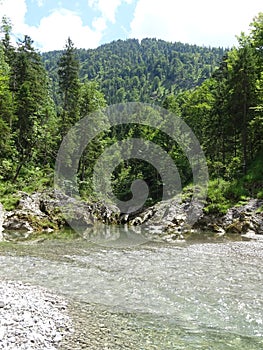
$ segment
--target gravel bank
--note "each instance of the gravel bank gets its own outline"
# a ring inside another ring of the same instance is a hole
[[[174,335],[174,331],[164,326],[162,316],[156,324],[157,316],[154,321],[145,314],[128,313],[123,310],[112,309],[102,305],[79,302],[76,300],[69,304],[69,312],[74,324],[74,332],[68,337],[64,338],[60,344],[59,350],[143,350],[171,350],[176,348],[176,344],[171,340]]]
[[[98,305],[93,305],[79,302],[75,300],[67,301],[61,297],[51,293],[45,289],[20,282],[0,281],[0,350],[103,350],[119,350],[123,349],[132,350],[137,350],[139,345],[143,346],[140,340],[145,339],[140,333],[140,331],[126,314],[113,313]],[[158,349],[154,347],[150,349]]]
[[[0,281],[0,349],[11,350],[50,350],[57,349],[62,339],[71,333],[72,325],[68,314],[66,301],[63,298],[56,296],[42,288],[36,287],[18,282]]]

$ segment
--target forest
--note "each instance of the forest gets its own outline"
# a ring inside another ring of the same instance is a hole
[[[143,39],[140,43],[137,39],[120,40],[101,46],[93,50],[77,49],[70,38],[65,39],[65,50],[41,53],[35,49],[32,39],[27,35],[14,46],[12,42],[12,27],[8,18],[3,17],[1,28],[0,57],[0,188],[1,201],[7,210],[16,205],[20,190],[30,193],[48,188],[53,186],[54,167],[59,146],[70,128],[82,118],[111,104],[133,101],[156,104],[181,117],[193,131],[198,139],[206,156],[210,179],[206,211],[213,213],[224,213],[230,206],[251,198],[263,198],[263,152],[262,145],[263,123],[263,12],[252,20],[248,36],[242,33],[238,36],[238,46],[230,49],[202,47],[179,43],[171,43],[155,39]],[[192,177],[190,164],[178,145],[163,132],[131,123],[128,127],[114,127],[100,134],[83,153],[80,161],[77,181],[83,198],[93,198],[92,175],[96,161],[105,149],[117,141],[130,137],[145,137],[161,146],[177,164],[185,193],[191,188]],[[130,185],[135,178],[144,178],[151,189],[147,205],[152,205],[160,199],[162,188],[160,176],[149,163],[132,159],[120,163],[111,176],[115,194],[122,200],[130,198]]]

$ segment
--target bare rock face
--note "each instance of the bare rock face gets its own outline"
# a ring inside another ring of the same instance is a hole
[[[21,238],[26,238],[35,232],[50,232],[70,225],[76,232],[83,234],[87,230],[92,232],[93,224],[102,223],[109,225],[126,225],[137,232],[141,231],[149,239],[159,239],[171,242],[184,239],[185,235],[192,232],[214,232],[219,235],[229,234],[252,235],[263,234],[263,200],[252,199],[243,205],[230,208],[225,215],[206,214],[201,203],[189,201],[180,202],[175,198],[160,202],[149,208],[144,208],[140,211],[128,214],[122,214],[117,206],[102,201],[88,203],[71,197],[53,190],[29,194],[21,192],[19,202],[15,210],[4,212],[3,207],[0,203],[0,240],[9,239],[14,234],[15,240],[21,234]]]
[[[4,237],[9,234],[5,231],[14,231],[19,232],[26,237],[34,231],[38,231],[49,228],[49,221],[46,214],[41,211],[40,206],[40,198],[39,194],[34,194],[30,195],[22,192],[20,194],[21,198],[16,209],[9,211],[5,213],[3,223],[4,233]],[[52,226],[50,223],[50,227]]]
[[[54,190],[40,192],[36,192],[32,194],[28,194],[24,192],[20,192],[20,199],[17,207],[13,210],[6,212],[2,217],[0,212],[0,228],[3,227],[3,237],[9,239],[13,234],[16,239],[20,234],[22,238],[26,238],[34,232],[50,232],[69,225],[75,229],[78,233],[82,233],[89,227],[93,226],[94,222],[98,221],[102,221],[103,223],[116,224],[120,214],[117,207],[102,202],[92,203],[87,203],[83,201],[79,201],[71,197]]]
[[[222,216],[205,214],[197,223],[197,224],[194,226],[203,231],[206,230],[220,234],[237,234],[249,237],[252,237],[256,235],[263,235],[263,201],[258,199],[250,199],[245,205],[235,206],[229,209],[226,214]]]
[[[259,234],[263,234],[263,201],[256,199],[251,199],[247,204],[237,207],[230,208],[225,215],[222,220],[223,226],[227,233],[252,234],[250,233]]]
[[[180,202],[176,197],[168,200],[158,203],[153,206],[148,208],[137,214],[133,214],[128,219],[128,225],[141,227],[142,225],[144,234],[149,239],[171,242],[184,239],[185,234],[193,231],[192,224],[195,219],[203,215],[201,203],[188,201],[184,202]]]

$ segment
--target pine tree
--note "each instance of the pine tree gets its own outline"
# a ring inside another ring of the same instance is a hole
[[[0,28],[0,32],[3,34],[2,43],[3,48],[6,62],[10,65],[12,65],[14,58],[15,53],[15,49],[11,43],[11,37],[12,27],[10,19],[8,19],[5,15],[2,19],[2,24]]]
[[[43,140],[43,134],[44,128],[49,119],[51,101],[49,95],[47,75],[39,54],[33,47],[33,42],[29,36],[25,36],[23,41],[19,42],[19,46],[16,54],[13,74],[15,99],[15,110],[17,117],[13,127],[17,135],[15,140],[17,149],[19,153],[19,162],[15,173],[14,180],[16,180],[23,166],[30,161],[40,162],[42,160],[39,157],[43,144],[48,143],[48,140]]]
[[[2,45],[0,45],[0,157],[1,161],[0,166],[0,177],[7,179],[10,175],[10,171],[12,167],[12,159],[14,159],[16,154],[15,150],[13,146],[13,140],[11,130],[11,122],[13,119],[13,110],[12,97],[11,92],[9,88],[10,70],[9,66],[6,62],[4,52]]]
[[[62,99],[61,123],[61,127],[62,137],[67,132],[70,126],[74,125],[76,121],[78,121],[80,116],[79,111],[80,88],[79,69],[79,61],[76,55],[76,50],[73,43],[69,37],[66,43],[65,50],[61,57],[59,61],[59,67],[58,71],[59,81],[59,88]]]
[[[232,119],[235,126],[237,140],[240,140],[242,147],[241,151],[243,166],[243,173],[246,174],[249,156],[248,155],[248,127],[249,123],[253,118],[253,109],[257,104],[257,94],[256,83],[258,78],[257,65],[257,60],[249,39],[243,33],[239,39],[240,48],[236,49],[233,49],[229,55],[228,66],[229,64],[230,77],[229,81],[230,89],[230,105],[229,107],[232,114]]]
[[[105,118],[100,118],[98,113],[93,113],[100,110],[106,106],[106,102],[105,98],[103,94],[99,89],[98,84],[94,81],[90,82],[86,81],[81,84],[80,95],[80,117],[83,118],[87,117],[89,121],[89,127],[94,128],[102,123],[107,128],[105,124]],[[82,188],[87,188],[91,189],[91,182],[94,162],[99,156],[103,149],[103,135],[98,139],[94,140],[87,148],[83,153],[79,163],[79,177],[82,184]]]

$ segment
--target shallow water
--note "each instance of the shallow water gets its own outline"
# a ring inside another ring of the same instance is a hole
[[[142,245],[118,248],[101,246],[79,239],[69,241],[57,240],[49,240],[36,244],[18,243],[0,247],[0,278],[25,281],[44,286],[82,303],[93,304],[99,308],[106,308],[120,320],[120,328],[115,331],[122,333],[127,325],[138,339],[138,349],[258,349],[263,349],[263,242],[234,242],[228,241],[216,243],[195,241],[171,245],[159,243],[146,243]]]

